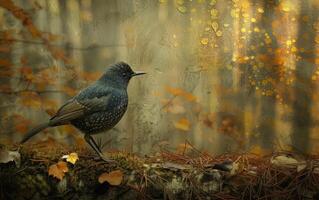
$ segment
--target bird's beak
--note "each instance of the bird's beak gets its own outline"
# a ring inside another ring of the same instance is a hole
[[[132,73],[132,77],[135,76],[146,74],[147,73],[140,71],[135,72],[133,75]]]

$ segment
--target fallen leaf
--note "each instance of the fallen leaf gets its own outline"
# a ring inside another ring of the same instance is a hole
[[[111,185],[115,186],[120,185],[123,179],[123,172],[120,170],[116,170],[109,173],[105,173],[107,172],[101,174],[98,179],[99,183],[101,183],[101,184],[105,182],[107,182]]]
[[[300,163],[302,164],[298,164],[297,167],[297,172],[299,172],[305,169],[307,166],[305,163]]]
[[[296,168],[296,169],[298,172],[306,168],[307,167],[305,161],[301,161],[294,158],[288,155],[280,155],[271,158],[271,163],[274,165],[284,167],[292,168]]]
[[[7,163],[12,161],[15,162],[16,166],[19,167],[20,167],[21,160],[21,156],[19,152],[17,151],[9,151],[5,148],[4,147],[0,147],[0,163]]]
[[[69,171],[68,170],[67,163],[62,161],[59,161],[57,164],[58,168],[63,172],[65,173]]]
[[[2,53],[6,53],[11,51],[11,47],[10,46],[6,46],[2,45],[0,47],[0,52]]]
[[[15,130],[20,133],[26,133],[29,127],[28,124],[22,123],[15,125]]]
[[[190,128],[190,124],[189,120],[185,119],[187,118],[183,118],[179,120],[180,121],[174,122],[175,129],[176,128],[184,131],[188,131]]]
[[[189,144],[187,143],[182,143],[178,145],[176,149],[176,152],[179,154],[184,154],[188,152],[194,148]]]
[[[63,86],[61,89],[63,92],[70,96],[74,96],[76,93],[77,92],[76,89],[72,88],[73,87]]]
[[[66,161],[70,163],[75,164],[79,158],[77,153],[73,152],[74,153],[71,153],[67,155],[63,155],[62,158],[62,159],[66,159]]]
[[[281,165],[289,165],[298,164],[298,161],[295,159],[291,157],[289,157],[286,155],[278,155],[280,156],[273,157],[271,158],[271,162],[272,164],[280,166]]]
[[[165,88],[167,92],[175,96],[180,96],[185,93],[184,92],[183,90],[179,88],[176,88],[168,86]]]
[[[186,111],[183,105],[180,105],[175,103],[173,104],[169,104],[171,105],[167,106],[167,110],[166,108],[167,112],[169,112],[175,114],[181,114],[186,112]]]
[[[256,155],[260,156],[264,156],[271,153],[270,151],[262,148],[258,145],[254,145],[250,150],[249,152]]]
[[[54,164],[49,167],[48,174],[59,179],[60,180],[62,180],[65,175],[66,171],[67,173],[68,171],[67,163],[63,161],[59,161],[58,163]]]
[[[191,101],[196,101],[197,99],[197,97],[193,95],[193,94],[183,90],[184,89],[167,86],[165,87],[167,88],[165,88],[167,92],[175,96],[180,96],[184,98],[188,101],[193,102]]]
[[[211,113],[206,113],[208,114],[203,114],[202,116],[202,120],[203,124],[210,128],[213,128],[214,126],[215,119],[215,115]]]
[[[1,68],[3,66],[11,67],[13,65],[11,61],[7,59],[0,59],[0,64]]]
[[[48,171],[49,175],[50,175],[59,179],[60,180],[62,180],[64,176],[64,172],[61,171],[55,163],[54,165],[52,165],[50,166]]]
[[[31,92],[22,92],[20,96],[20,100],[21,104],[27,107],[29,107],[37,109],[41,108],[42,102],[42,101],[39,95],[35,93]]]
[[[19,133],[24,133],[28,131],[26,130],[28,130],[31,123],[31,120],[24,118],[25,117],[19,114],[14,114],[13,116],[14,126],[15,130]]]
[[[191,166],[186,164],[182,164],[170,162],[165,162],[162,164],[162,168],[166,169],[177,170],[181,170],[190,169],[191,167]]]

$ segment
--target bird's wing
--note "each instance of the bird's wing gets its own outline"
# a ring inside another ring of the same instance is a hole
[[[100,97],[89,98],[83,99],[78,99],[74,98],[70,100],[57,111],[56,115],[52,117],[50,121],[52,125],[59,125],[66,124],[73,120],[80,118],[88,114],[90,114],[101,110],[106,107],[108,103],[111,96],[111,94],[110,94]]]

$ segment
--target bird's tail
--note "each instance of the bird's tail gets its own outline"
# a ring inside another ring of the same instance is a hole
[[[49,122],[45,123],[39,125],[28,132],[24,137],[20,143],[22,144],[24,143],[32,137],[41,131],[50,126],[49,123]]]

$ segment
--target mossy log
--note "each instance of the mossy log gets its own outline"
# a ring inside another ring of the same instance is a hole
[[[50,147],[44,144],[15,147],[21,153],[21,162],[18,168],[14,162],[0,164],[0,199],[134,199],[261,199],[288,199],[318,199],[319,189],[319,171],[317,158],[310,158],[293,164],[289,163],[279,165],[271,160],[275,155],[261,157],[250,155],[225,155],[215,158],[208,155],[199,153],[194,157],[166,152],[152,157],[142,158],[127,153],[117,152],[109,153],[115,163],[107,163],[96,158],[92,153],[82,149],[67,149],[63,146]],[[61,180],[49,175],[48,170],[49,166],[60,161],[62,156],[71,152],[78,152],[79,160],[74,164],[67,163],[69,170]],[[109,172],[120,169],[125,175],[120,185],[113,186],[106,182],[100,183],[97,178],[104,172]]]

